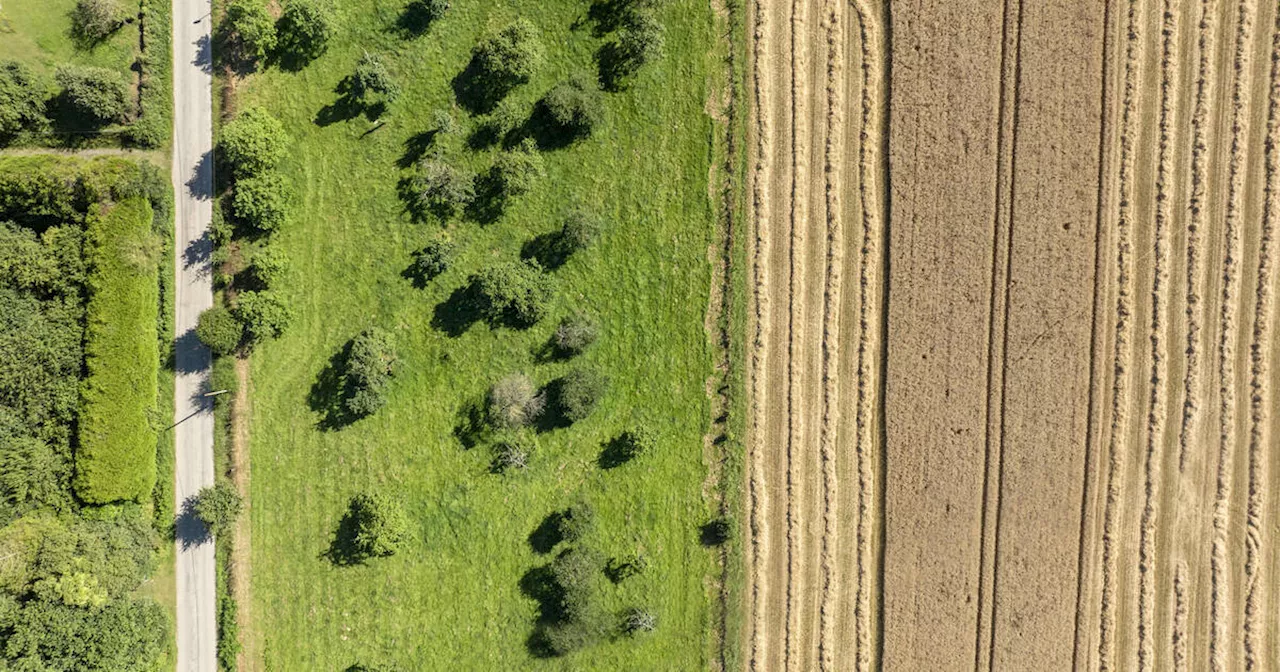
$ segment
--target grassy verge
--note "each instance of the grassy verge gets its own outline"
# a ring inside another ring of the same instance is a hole
[[[327,54],[297,74],[270,69],[239,85],[237,107],[260,104],[285,121],[294,149],[283,170],[295,190],[294,216],[272,240],[294,263],[281,293],[298,314],[290,333],[254,353],[252,518],[255,616],[267,668],[341,669],[356,662],[390,661],[408,669],[551,669],[565,664],[533,657],[525,647],[539,608],[521,589],[522,579],[551,559],[531,546],[528,538],[548,515],[578,500],[590,500],[598,515],[589,543],[608,557],[643,552],[651,561],[647,573],[606,589],[600,600],[610,611],[643,604],[659,614],[660,628],[645,638],[604,643],[572,655],[575,669],[704,669],[716,655],[717,594],[706,587],[721,577],[717,553],[698,546],[698,527],[721,509],[701,495],[709,467],[702,449],[712,406],[705,387],[720,357],[705,324],[721,195],[707,184],[724,130],[703,111],[725,57],[710,7],[694,2],[671,3],[659,15],[667,30],[667,56],[644,70],[629,91],[608,95],[604,119],[590,140],[545,154],[549,176],[494,224],[455,223],[446,232],[460,245],[457,265],[421,290],[402,277],[411,252],[442,232],[435,224],[411,224],[395,192],[403,163],[436,110],[452,108],[451,83],[479,38],[520,15],[536,22],[549,52],[546,66],[508,100],[525,110],[557,81],[579,72],[594,73],[593,55],[600,45],[581,2],[524,0],[500,5],[459,1],[425,38],[407,40],[396,31],[400,2],[337,9],[337,33]],[[518,258],[525,241],[552,229],[573,205],[605,213],[612,226],[597,245],[556,272],[558,291],[549,319],[527,331],[492,330],[480,323],[456,335],[440,327],[450,297],[469,275],[493,261]],[[610,391],[592,416],[572,427],[538,434],[535,462],[520,476],[490,475],[486,448],[465,449],[453,434],[461,412],[504,374],[523,370],[544,384],[576,365],[592,365],[610,378]],[[315,399],[330,360],[357,331],[372,324],[394,332],[404,366],[379,414],[338,431],[323,431]],[[414,546],[394,557],[355,567],[335,567],[322,558],[349,497],[368,490],[384,490],[403,500],[414,522]],[[364,50],[382,54],[405,91],[378,127],[361,116],[334,119],[335,90]],[[561,316],[581,309],[598,316],[604,336],[581,361],[544,363],[535,358]],[[639,462],[606,472],[596,465],[604,443],[639,421],[656,428],[659,448]],[[456,161],[477,170],[488,167],[494,149],[458,153]],[[727,460],[734,485],[739,467]],[[454,109],[464,126],[474,122]]]

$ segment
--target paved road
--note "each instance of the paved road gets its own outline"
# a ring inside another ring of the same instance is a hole
[[[180,516],[177,523],[177,669],[181,672],[216,672],[215,578],[214,547],[201,523],[183,510],[187,502],[203,487],[214,482],[212,406],[202,395],[206,390],[211,357],[209,351],[195,338],[194,330],[199,314],[213,303],[209,259],[212,248],[207,233],[212,211],[212,71],[210,45],[210,0],[173,0],[174,128],[172,175],[176,197],[176,381],[175,398],[176,500]]]

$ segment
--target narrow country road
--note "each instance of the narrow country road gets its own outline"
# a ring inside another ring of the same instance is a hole
[[[212,211],[213,175],[212,140],[212,72],[210,30],[210,0],[173,0],[174,126],[172,177],[176,197],[175,248],[176,280],[175,332],[177,336],[175,405],[176,503],[179,514],[176,530],[177,669],[181,672],[216,672],[215,577],[214,546],[204,526],[186,510],[187,503],[203,487],[214,483],[212,404],[205,396],[212,357],[193,333],[200,313],[212,305],[210,258],[212,247],[207,233]]]

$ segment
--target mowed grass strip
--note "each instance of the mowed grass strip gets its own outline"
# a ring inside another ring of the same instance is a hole
[[[86,376],[82,387],[74,483],[77,495],[86,502],[97,504],[123,500],[141,500],[151,494],[156,478],[156,429],[152,423],[157,396],[158,348],[156,312],[158,303],[157,260],[161,247],[152,229],[152,209],[144,196],[137,196],[94,207],[86,221],[86,259],[88,263],[85,356]]]
[[[44,76],[51,90],[53,73],[58,65],[66,63],[107,68],[127,75],[139,49],[139,29],[136,21],[122,26],[101,43],[91,48],[78,47],[71,34],[72,23],[69,15],[76,4],[76,0],[4,0],[0,5],[0,60],[14,60],[25,63]],[[121,0],[122,13],[136,16],[139,8],[137,1]]]
[[[525,647],[536,617],[536,603],[521,593],[521,577],[553,558],[533,552],[528,537],[547,515],[583,498],[597,509],[596,528],[585,541],[609,557],[644,552],[651,563],[647,572],[615,587],[603,580],[605,607],[649,606],[660,625],[652,635],[601,644],[570,656],[574,669],[703,669],[711,652],[714,554],[699,546],[697,528],[713,514],[702,493],[706,473],[702,443],[710,413],[705,381],[713,374],[714,351],[705,325],[716,223],[708,182],[715,127],[705,111],[708,81],[722,64],[708,6],[687,0],[671,3],[658,14],[666,28],[666,57],[644,68],[629,91],[607,95],[605,118],[588,140],[544,154],[549,175],[493,224],[457,221],[444,232],[459,244],[459,261],[421,290],[401,276],[413,251],[443,232],[437,223],[411,223],[395,191],[409,139],[431,128],[432,111],[453,107],[450,80],[464,68],[476,41],[521,16],[536,23],[549,55],[543,70],[508,98],[525,110],[556,82],[579,72],[595,75],[594,53],[604,40],[593,35],[585,1],[459,2],[424,36],[408,40],[395,30],[402,2],[335,3],[335,37],[327,54],[297,74],[269,69],[239,86],[237,106],[262,105],[283,121],[295,145],[283,169],[296,194],[289,222],[270,241],[291,257],[293,270],[280,291],[298,315],[285,337],[262,346],[253,356],[252,443],[253,633],[263,646],[265,669],[342,669],[358,661],[395,663],[406,669],[550,669],[566,663],[533,658]],[[595,209],[612,223],[600,241],[555,272],[557,294],[549,317],[528,331],[493,330],[479,322],[456,338],[432,325],[438,307],[475,272],[491,262],[518,259],[523,242],[559,227],[562,215],[575,205]],[[454,435],[460,411],[503,375],[522,370],[542,385],[576,365],[593,365],[610,379],[610,390],[593,415],[571,427],[540,433],[529,469],[516,475],[491,475],[488,447],[465,448]],[[323,431],[307,397],[345,341],[372,324],[394,333],[403,366],[390,384],[388,404],[373,416],[336,431]],[[377,489],[401,498],[413,521],[414,540],[404,552],[357,567],[335,567],[322,557],[351,495]],[[319,113],[338,98],[333,89],[365,51],[382,55],[404,91],[377,128],[362,116],[336,121]],[[534,354],[573,309],[596,315],[602,326],[601,340],[575,362],[538,363]],[[595,463],[606,442],[641,420],[655,428],[657,450],[607,473]],[[451,153],[449,160],[479,170],[491,165],[494,149]],[[455,108],[465,129],[474,121]]]

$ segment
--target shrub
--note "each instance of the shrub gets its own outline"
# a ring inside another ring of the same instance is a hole
[[[277,51],[299,65],[306,64],[322,55],[327,49],[328,43],[333,33],[333,22],[329,13],[311,0],[290,0],[285,6],[282,14],[276,25],[276,33],[278,37]]]
[[[571,423],[585,419],[592,412],[607,388],[607,380],[599,373],[591,369],[576,368],[570,371],[558,380],[556,386],[556,397],[557,409],[564,420]]]
[[[220,536],[227,532],[237,519],[242,509],[242,499],[238,491],[228,483],[219,483],[212,486],[208,486],[200,490],[196,497],[194,511],[197,517],[206,524],[213,534]]]
[[[605,574],[615,584],[620,583],[631,577],[644,573],[648,569],[649,563],[647,557],[641,554],[635,554],[626,558],[610,558],[605,568]]]
[[[562,540],[571,543],[576,543],[585,537],[594,526],[595,518],[595,512],[589,504],[582,502],[569,507],[557,518],[557,528]]]
[[[561,357],[571,357],[581,354],[596,341],[599,329],[597,323],[592,319],[581,313],[575,313],[563,319],[553,335],[553,346],[556,354]]]
[[[62,100],[70,112],[93,124],[100,125],[121,121],[125,115],[127,104],[127,93],[125,81],[117,72],[103,68],[84,66],[63,65],[58,67],[54,79],[62,89]]]
[[[78,0],[71,13],[72,29],[75,36],[87,42],[98,42],[106,38],[122,25],[120,5],[116,0]]]
[[[419,163],[415,174],[411,181],[415,207],[420,210],[430,212],[441,219],[448,219],[471,203],[475,197],[474,176],[464,170],[450,165],[436,158],[426,158]]]
[[[348,513],[352,532],[351,543],[358,558],[391,556],[400,549],[408,538],[408,521],[399,503],[382,493],[362,494],[356,496],[350,501]]]
[[[220,29],[231,56],[238,61],[262,61],[276,48],[277,40],[276,27],[262,0],[232,0],[227,6],[224,19]]]
[[[472,285],[479,303],[478,307],[483,316],[493,324],[508,324],[521,328],[530,326],[543,318],[553,292],[552,280],[534,262],[500,262],[483,270],[472,278]]]
[[[155,113],[144,113],[130,124],[125,130],[125,139],[134,146],[142,148],[153,149],[160,147],[169,139],[169,134],[171,130],[168,119]]]
[[[499,473],[505,473],[511,471],[519,471],[527,468],[532,452],[531,448],[526,442],[513,438],[502,440],[495,444],[494,451],[493,470]]]
[[[452,113],[448,110],[442,109],[437,109],[432,112],[432,122],[431,126],[437,134],[446,135],[450,135],[456,133],[459,129],[458,124]]]
[[[545,400],[529,377],[523,374],[512,374],[503,378],[490,389],[487,396],[487,416],[490,424],[497,429],[510,429],[522,427],[532,424],[541,414],[545,405]]]
[[[260,288],[268,289],[279,283],[288,272],[290,267],[289,257],[277,247],[268,245],[258,250],[252,257],[251,272],[254,280]]]
[[[196,329],[196,334],[200,341],[206,345],[215,356],[225,356],[235,351],[244,337],[244,326],[229,310],[220,306],[214,306],[202,312],[199,317]]]
[[[456,256],[456,244],[449,240],[441,239],[430,242],[419,250],[413,253],[413,261],[410,268],[410,274],[426,283],[448,270]]]
[[[639,426],[622,433],[616,440],[616,448],[618,457],[621,462],[627,462],[653,450],[656,444],[655,436],[647,427]]]
[[[251,291],[239,293],[234,313],[244,325],[246,338],[251,346],[263,341],[279,337],[287,328],[292,319],[292,311],[272,293]]]
[[[600,121],[603,115],[603,101],[600,91],[595,85],[579,77],[560,83],[553,87],[540,101],[540,108],[555,130],[571,139],[586,137]]]
[[[236,182],[231,204],[232,212],[236,218],[263,232],[271,232],[280,228],[285,218],[287,197],[284,179],[278,173],[268,172],[261,174],[243,178]]]
[[[638,11],[630,14],[623,26],[618,37],[619,50],[631,67],[631,72],[646,64],[661,58],[665,50],[665,39],[663,27],[650,11]]]
[[[356,417],[363,417],[374,413],[385,404],[385,388],[397,367],[398,361],[391,334],[377,327],[372,327],[363,331],[353,339],[346,363],[345,380],[347,388],[346,406],[348,411]]]
[[[472,66],[486,97],[496,101],[516,86],[527,81],[542,64],[545,57],[544,48],[532,23],[522,17],[508,25],[496,34],[479,44],[473,52]]]
[[[354,71],[347,81],[348,91],[351,96],[365,106],[384,105],[394,101],[401,93],[400,87],[394,80],[380,56],[366,52],[358,61]]]
[[[222,156],[237,179],[259,174],[276,167],[285,156],[289,140],[281,123],[260,107],[248,107],[238,114],[236,118],[223,127],[219,144]]]
[[[532,139],[526,139],[518,148],[500,153],[490,171],[489,179],[499,198],[506,199],[520,196],[528,192],[537,180],[545,176],[545,166],[541,155],[537,152]]]
[[[719,546],[724,544],[733,539],[734,534],[734,530],[731,519],[726,516],[721,516],[710,521],[702,526],[700,533],[701,543],[705,546]]]
[[[655,631],[657,625],[657,619],[655,614],[647,608],[633,607],[624,611],[621,619],[620,628],[623,633],[631,635]]]
[[[16,61],[7,61],[0,64],[0,138],[12,135],[41,123],[44,118],[44,99],[39,81],[29,67]]]

